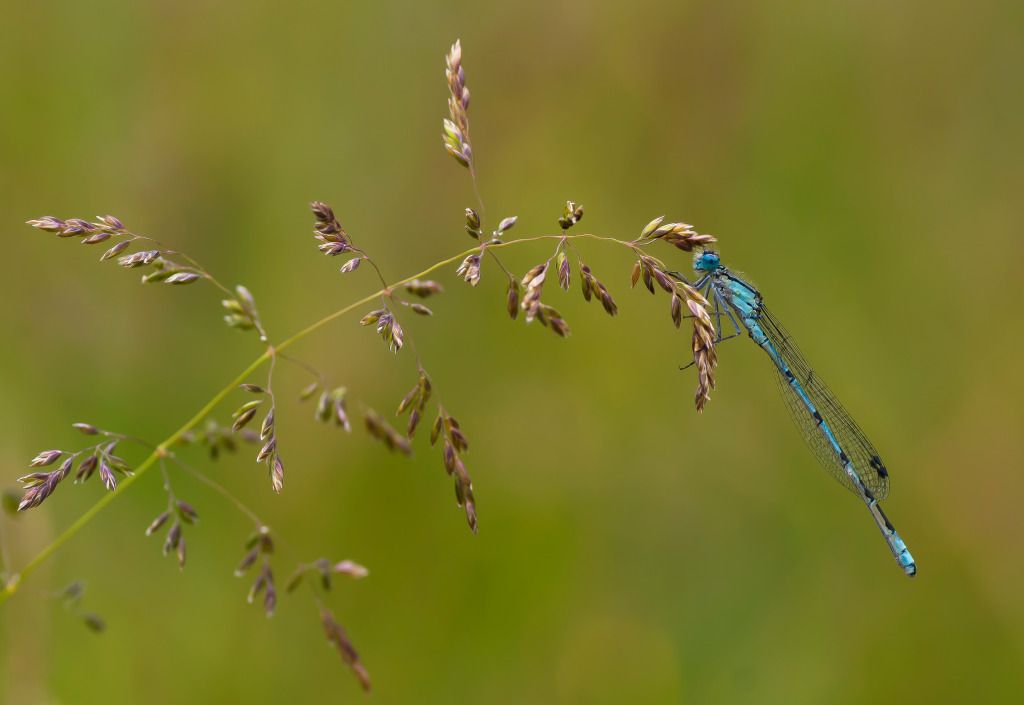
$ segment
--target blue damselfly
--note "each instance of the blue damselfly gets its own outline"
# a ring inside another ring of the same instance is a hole
[[[694,268],[700,277],[693,285],[708,301],[710,315],[716,326],[718,342],[740,335],[743,331],[768,354],[774,364],[781,390],[797,426],[820,464],[835,478],[864,502],[882,533],[897,562],[908,576],[916,575],[916,565],[908,549],[882,510],[879,501],[886,498],[889,487],[889,474],[878,453],[856,423],[810,366],[789,334],[765,306],[761,294],[751,285],[722,265],[719,255],[712,251],[703,251],[695,257]],[[723,331],[725,325],[732,329],[727,335]]]

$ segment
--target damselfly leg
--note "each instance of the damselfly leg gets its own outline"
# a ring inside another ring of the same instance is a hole
[[[714,342],[716,346],[722,342],[739,336],[743,330],[738,324],[727,303],[715,289],[712,281],[707,281],[706,285],[702,284],[710,277],[706,276],[700,280],[704,290],[700,292],[713,306],[712,316],[718,336]],[[732,333],[728,335],[723,335],[722,319],[723,315],[728,319],[733,329]],[[685,370],[694,365],[694,360],[678,369]],[[693,315],[687,315],[682,318],[693,318]],[[699,292],[701,287],[695,287]]]

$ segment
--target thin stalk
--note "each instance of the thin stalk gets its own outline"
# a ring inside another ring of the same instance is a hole
[[[481,217],[485,217],[486,213],[486,209],[482,198],[478,183],[475,167],[475,154],[474,159],[470,163],[468,167],[474,194],[479,208]]]
[[[299,331],[275,346],[270,346],[230,382],[205,403],[186,423],[155,447],[152,453],[135,468],[135,474],[127,477],[120,482],[115,490],[106,494],[79,517],[36,555],[17,573],[11,573],[0,593],[0,606],[16,592],[21,581],[29,575],[88,524],[109,504],[143,476],[158,461],[171,455],[170,448],[185,435],[205,419],[214,409],[223,400],[265,363],[273,358],[275,352],[286,349],[336,319],[371,302],[388,292],[387,287],[368,295],[323,317]],[[548,239],[589,239],[613,242],[635,250],[635,245],[622,240],[586,233],[570,235],[542,235],[489,244],[489,248],[503,248]],[[454,263],[478,251],[479,247],[474,247],[435,263],[424,270],[395,283],[392,288],[401,286],[416,279],[422,278],[437,270]]]
[[[222,485],[198,470],[187,464],[177,458],[172,456],[171,461],[181,469],[222,496],[244,515],[253,522],[256,528],[267,526],[258,515]]]
[[[0,581],[7,580],[7,573],[9,565],[9,553],[7,545],[7,537],[5,531],[6,527],[4,525],[5,517],[0,516]]]
[[[15,592],[21,580],[33,571],[83,528],[111,502],[144,475],[149,468],[168,453],[167,449],[200,422],[236,387],[243,382],[268,359],[269,355],[265,353],[252,363],[228,385],[215,394],[188,422],[161,443],[157,447],[135,470],[135,474],[125,478],[120,482],[115,490],[106,494],[66,529],[53,541],[32,558],[18,573],[11,576],[0,596],[0,605]]]

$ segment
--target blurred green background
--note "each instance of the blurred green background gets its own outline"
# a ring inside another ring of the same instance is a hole
[[[436,453],[419,437],[412,461],[390,455],[360,432],[351,436],[312,423],[309,408],[289,401],[279,408],[279,438],[289,475],[279,498],[249,453],[209,464],[198,451],[188,456],[250,503],[289,542],[276,567],[281,582],[296,558],[353,558],[371,569],[363,582],[340,581],[331,602],[374,678],[374,703],[782,703],[1011,702],[1024,688],[1024,562],[1021,558],[1022,412],[1020,301],[1024,6],[1017,2],[518,2],[4,2],[0,40],[0,212],[5,264],[0,282],[0,481],[9,488],[37,450],[82,443],[68,425],[79,420],[162,440],[260,352],[254,337],[224,329],[212,288],[140,287],[135,274],[95,261],[98,253],[23,226],[28,217],[117,214],[132,228],[178,245],[227,281],[249,285],[276,340],[376,287],[368,268],[345,277],[313,248],[307,202],[322,198],[395,279],[469,246],[461,218],[473,195],[466,174],[443,152],[439,137],[446,97],[442,59],[452,39],[462,38],[480,180],[490,219],[519,214],[514,236],[552,232],[567,197],[586,205],[585,230],[628,238],[662,212],[718,236],[725,261],[749,275],[880,449],[894,477],[887,509],[921,566],[915,581],[902,576],[861,504],[820,471],[783,410],[767,359],[743,338],[720,349],[719,387],[703,416],[692,411],[693,371],[679,372],[689,340],[670,326],[667,299],[628,289],[629,257],[612,247],[582,242],[587,260],[621,305],[617,320],[550,285],[547,296],[574,326],[568,341],[505,317],[503,279],[489,261],[475,291],[444,270],[434,318],[408,322],[440,397],[468,433],[481,533],[468,532]],[[11,703],[362,702],[356,683],[324,639],[307,596],[285,597],[273,621],[243,601],[249,582],[231,577],[250,525],[221,498],[184,476],[174,482],[203,518],[188,534],[191,561],[183,574],[141,531],[165,501],[155,471],[103,512],[0,609],[0,700]],[[416,379],[413,355],[393,356],[351,315],[293,349],[378,410],[389,411]],[[2,524],[18,566],[102,495],[98,482],[63,488],[41,509]],[[89,585],[83,606],[106,617],[108,632],[96,637],[48,596],[77,577]],[[503,258],[520,273],[550,253],[548,244],[506,250]],[[288,400],[307,380],[300,370],[281,366],[277,386]],[[687,256],[654,250],[684,268]],[[217,412],[225,420],[241,393]]]

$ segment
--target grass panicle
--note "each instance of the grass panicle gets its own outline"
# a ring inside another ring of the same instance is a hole
[[[367,250],[357,246],[327,202],[312,201],[313,235],[318,251],[326,257],[345,256],[339,272],[357,280],[374,275],[381,287],[272,345],[251,292],[242,284],[229,289],[194,259],[155,240],[128,230],[119,218],[109,215],[89,220],[44,216],[27,222],[33,228],[90,246],[104,244],[100,259],[143,272],[142,281],[180,287],[205,281],[219,290],[225,323],[232,328],[256,331],[265,349],[231,384],[221,390],[178,430],[156,445],[82,421],[72,427],[92,441],[78,450],[49,449],[29,460],[29,473],[21,477],[22,497],[4,501],[23,513],[44,504],[69,477],[81,484],[97,474],[107,493],[17,573],[3,566],[0,604],[12,595],[26,577],[155,464],[161,467],[167,502],[145,528],[145,536],[162,535],[162,551],[184,569],[187,560],[186,539],[199,522],[199,511],[176,494],[171,483],[184,475],[207,486],[251,520],[254,526],[234,575],[251,580],[246,598],[270,618],[279,606],[275,570],[284,541],[225,486],[185,462],[180,454],[202,450],[213,461],[246,445],[255,448],[255,461],[264,465],[275,494],[284,491],[284,468],[277,422],[289,409],[277,404],[274,373],[279,358],[303,369],[314,378],[295,392],[300,401],[315,401],[313,419],[348,432],[353,428],[350,406],[361,409],[365,431],[390,451],[412,456],[417,432],[425,418],[434,417],[428,441],[440,450],[442,465],[453,482],[456,501],[473,533],[479,529],[476,495],[464,458],[470,445],[460,424],[443,406],[410,329],[404,324],[406,312],[423,317],[423,325],[444,309],[423,302],[444,293],[444,285],[428,277],[457,263],[456,276],[475,287],[480,283],[482,262],[489,257],[507,279],[504,309],[512,320],[536,321],[562,338],[570,334],[569,324],[549,300],[569,290],[577,276],[585,302],[596,300],[607,314],[615,317],[620,307],[578,251],[584,242],[603,243],[627,250],[633,263],[631,284],[668,294],[670,318],[677,329],[687,317],[693,322],[689,346],[697,371],[696,410],[703,411],[715,386],[716,363],[715,334],[705,299],[684,276],[674,273],[648,249],[664,245],[689,253],[716,241],[685,223],[655,218],[631,241],[579,231],[584,207],[569,199],[557,219],[560,234],[507,239],[512,228],[523,229],[514,214],[487,226],[478,186],[468,117],[470,98],[460,41],[456,40],[444,60],[449,104],[442,135],[446,152],[469,171],[477,206],[463,209],[463,226],[474,246],[401,280],[389,280]],[[394,361],[416,375],[413,387],[397,402],[396,415],[402,422],[393,426],[368,403],[353,401],[349,388],[329,382],[329,376],[311,364],[285,354],[283,350],[355,310],[365,312],[358,324],[373,327],[391,352],[411,350]],[[284,586],[285,595],[309,588],[325,635],[366,691],[371,680],[345,631],[325,603],[337,576],[365,578],[368,569],[352,560],[300,560]],[[504,265],[499,249],[554,242],[554,252],[520,276]],[[143,447],[149,455],[133,466],[119,454],[121,445]],[[220,424],[212,416],[231,395],[237,396],[229,424]],[[100,631],[102,619],[85,614],[82,621]],[[253,374],[266,363],[266,380],[252,381]],[[77,606],[82,588],[67,596]]]

